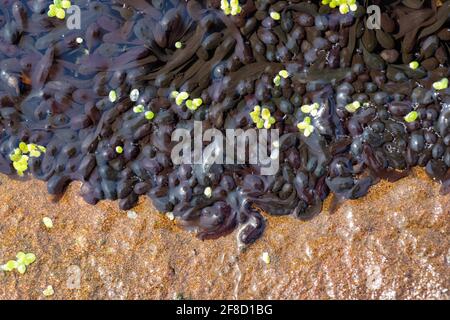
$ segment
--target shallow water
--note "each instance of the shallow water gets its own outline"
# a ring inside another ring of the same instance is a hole
[[[67,24],[70,14],[63,20],[46,15],[51,1],[0,1],[0,172],[16,178],[17,174],[10,156],[21,142],[46,147],[46,153],[28,159],[25,175],[47,181],[49,194],[61,194],[72,180],[82,180],[81,194],[88,203],[94,204],[103,199],[119,200],[120,209],[128,210],[135,205],[139,195],[147,194],[161,212],[171,211],[181,224],[197,231],[200,238],[214,238],[229,233],[240,225],[238,238],[245,244],[255,241],[265,229],[260,209],[275,215],[292,215],[301,219],[309,219],[320,213],[323,201],[331,191],[339,200],[364,196],[371,185],[382,179],[393,181],[407,175],[412,166],[423,166],[431,177],[442,184],[442,193],[450,191],[450,92],[448,88],[436,89],[433,84],[449,77],[449,2],[439,6],[433,1],[425,1],[423,5],[381,5],[381,29],[373,30],[366,27],[368,16],[361,0],[357,11],[345,15],[315,2],[240,1],[242,12],[235,16],[224,14],[219,1],[72,1],[80,8],[81,30],[70,30]],[[202,122],[203,128],[258,130],[251,114],[257,104],[269,110],[274,122],[270,128],[279,131],[279,169],[274,175],[262,175],[260,164],[192,164],[174,165],[171,152],[176,144],[171,137],[176,129],[194,130],[194,120]],[[201,104],[195,111],[187,108],[187,100],[179,105],[171,95],[172,91],[189,92],[189,99],[201,99]],[[311,134],[297,126],[308,118],[311,122]],[[318,104],[316,112],[304,112],[302,106]],[[137,101],[131,101],[130,94],[133,89],[140,91]],[[280,12],[281,20],[270,18],[270,12]],[[155,115],[150,121],[144,115],[150,111]],[[408,66],[413,61],[420,63],[417,69]],[[281,70],[287,70],[287,78],[278,76]],[[357,110],[350,109],[355,101],[359,102]],[[413,111],[417,119],[407,122]],[[136,105],[142,105],[143,111],[136,112]],[[118,99],[109,99],[112,90]]]

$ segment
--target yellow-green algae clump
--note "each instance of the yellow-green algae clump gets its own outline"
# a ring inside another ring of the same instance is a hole
[[[70,8],[72,6],[71,1],[67,0],[54,0],[52,4],[49,7],[48,13],[47,13],[49,17],[55,17],[62,20],[65,19],[66,15],[66,10]]]
[[[34,262],[35,262],[36,258],[36,257],[33,253],[29,253],[19,252],[16,256],[16,260],[10,260],[5,264],[1,266],[1,269],[5,271],[10,272],[14,270],[15,269],[21,274],[25,273],[28,266]]]
[[[13,163],[13,166],[19,176],[23,176],[25,171],[28,169],[28,162],[30,158],[39,158],[42,154],[46,152],[46,148],[43,146],[31,143],[32,144],[27,144],[24,142],[20,142],[19,147],[15,149],[11,155],[10,153],[10,159]]]

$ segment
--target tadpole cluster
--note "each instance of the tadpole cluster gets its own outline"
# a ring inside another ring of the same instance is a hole
[[[153,0],[71,1],[80,8],[81,29],[70,29],[66,20],[48,16],[48,7],[53,2],[42,0],[24,1],[0,0],[0,172],[18,178],[10,157],[22,142],[46,147],[41,157],[29,157],[27,174],[47,182],[49,194],[61,195],[72,180],[82,181],[81,196],[91,205],[105,199],[117,200],[121,209],[128,210],[135,206],[140,195],[148,195],[159,212],[172,212],[178,223],[204,239],[218,238],[238,228],[240,242],[248,244],[260,237],[265,227],[262,211],[272,215],[290,215],[306,221],[321,212],[323,200],[332,192],[339,199],[361,198],[381,179],[394,181],[407,175],[413,166],[423,166],[429,176],[442,184],[442,193],[450,192],[450,91],[448,87],[450,43],[450,1],[357,1],[358,9],[344,14],[320,1],[242,0],[237,14],[225,12],[221,0]],[[219,130],[256,128],[250,114],[256,106],[264,106],[275,120],[271,128],[280,130],[279,170],[275,175],[261,176],[259,166],[252,164],[174,165],[171,158],[173,132],[180,128],[193,130],[194,120],[202,122],[204,128],[215,128]],[[185,92],[202,102],[195,110],[177,102],[172,92]],[[381,8],[380,28],[369,28],[367,8],[371,3]],[[306,136],[297,126],[308,117],[314,130]],[[317,113],[308,116],[301,107],[317,103]],[[273,81],[282,69],[288,76]]]

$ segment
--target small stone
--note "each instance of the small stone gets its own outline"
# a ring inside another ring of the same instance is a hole
[[[135,219],[136,219],[138,215],[137,214],[135,211],[130,211],[132,210],[128,211],[127,212],[127,217],[134,220]]]
[[[166,215],[167,218],[172,221],[175,219],[173,212],[167,212]]]
[[[270,257],[268,253],[269,252],[263,252],[261,258],[264,262],[264,263],[269,264],[270,264],[271,260],[270,261]]]

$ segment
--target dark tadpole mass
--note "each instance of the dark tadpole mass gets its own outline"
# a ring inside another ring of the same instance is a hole
[[[155,0],[71,1],[80,8],[81,29],[68,29],[69,11],[64,18],[48,16],[50,1],[24,1],[0,0],[0,172],[15,177],[22,168],[25,174],[47,182],[49,194],[61,195],[72,180],[82,181],[81,195],[90,205],[104,199],[117,200],[121,209],[127,210],[135,206],[140,195],[148,195],[159,212],[173,212],[179,223],[203,239],[217,238],[238,229],[239,240],[246,245],[259,238],[266,227],[261,211],[276,215],[292,215],[305,221],[320,213],[323,201],[331,191],[338,199],[354,199],[364,196],[370,187],[381,179],[392,181],[402,178],[415,166],[424,167],[428,175],[442,184],[442,193],[450,192],[450,90],[448,85],[450,45],[450,1],[372,1],[381,8],[381,29],[368,29],[367,1],[359,1],[357,9],[344,14],[319,1],[243,0],[230,12],[223,6],[237,1],[204,0]],[[279,129],[279,171],[265,177],[257,164],[174,165],[170,154],[176,143],[172,141],[172,133],[181,127],[193,132],[194,120],[202,121],[203,128],[257,130],[267,123],[253,114],[256,105],[268,110],[272,129]],[[45,147],[45,152],[26,150],[37,146]]]

